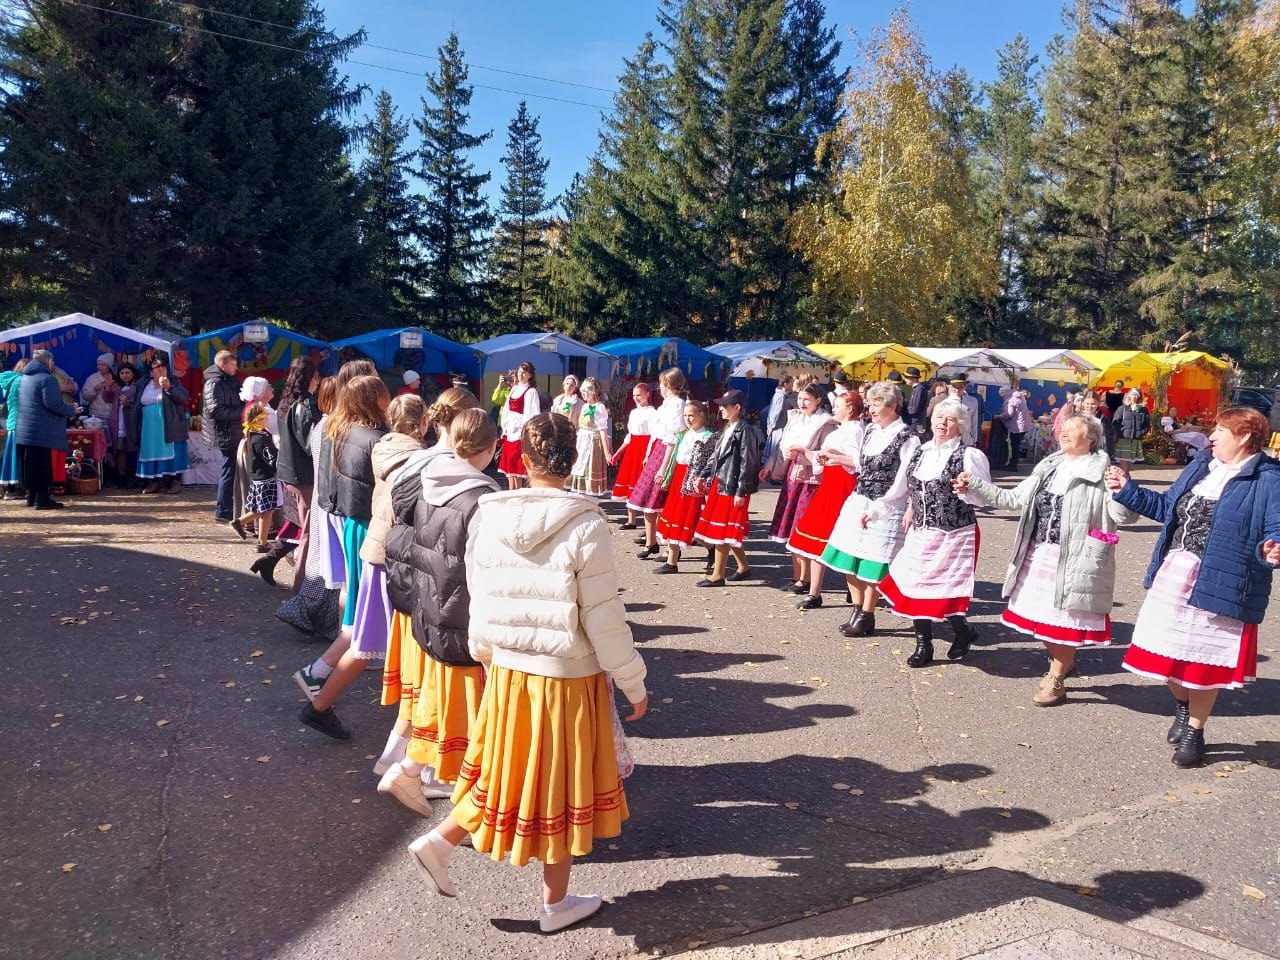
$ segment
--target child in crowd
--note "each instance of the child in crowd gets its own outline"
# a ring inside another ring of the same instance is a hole
[[[626,503],[641,472],[649,450],[652,428],[652,417],[655,411],[652,402],[652,386],[647,383],[636,383],[632,391],[634,407],[628,416],[627,435],[611,459],[619,465],[612,494],[614,500]],[[627,520],[619,526],[626,531],[638,528],[636,511],[627,503]]]
[[[243,514],[239,519],[243,526],[256,521],[258,545],[257,553],[266,553],[275,510],[280,506],[279,487],[276,477],[277,448],[267,427],[266,405],[259,400],[246,405],[243,416],[243,426],[247,449],[247,459],[250,483]]]
[[[700,587],[717,587],[725,585],[728,554],[732,551],[737,567],[736,572],[726,578],[736,581],[745,580],[751,572],[743,546],[748,534],[750,496],[758,490],[761,455],[760,435],[744,420],[746,397],[741,390],[731,389],[714,402],[721,408],[725,424],[719,438],[711,471],[712,480],[695,532],[695,537],[715,550],[713,569],[696,585]]]
[[[655,555],[659,550],[656,538],[656,522],[666,499],[666,492],[662,486],[674,454],[675,444],[684,427],[683,411],[686,382],[683,374],[677,367],[665,369],[659,376],[659,389],[663,399],[661,406],[654,412],[651,422],[652,438],[644,464],[627,503],[628,513],[638,513],[644,516],[645,535],[636,541],[645,548],[639,553],[642,559]]]
[[[667,560],[655,569],[656,574],[677,573],[682,549],[691,546],[710,480],[715,451],[714,433],[707,428],[708,412],[705,405],[696,401],[685,403],[684,414],[686,428],[677,442],[672,469],[664,485],[667,490],[667,497],[657,523],[656,531],[658,539],[667,549]]]
[[[520,439],[524,424],[541,412],[541,399],[535,384],[535,370],[533,364],[523,361],[515,371],[516,381],[503,402],[500,424],[504,437],[499,467],[499,471],[506,476],[509,490],[517,490],[523,485],[525,477],[521,456]]]
[[[593,377],[588,377],[581,385],[582,400],[577,420],[570,420],[577,425],[577,455],[570,479],[569,489],[592,496],[603,496],[609,492],[607,481],[607,467],[613,458],[609,433],[610,422],[608,412],[603,400],[601,384]]]
[[[475,515],[480,497],[497,491],[499,486],[482,472],[492,464],[498,439],[496,427],[480,409],[464,409],[454,414],[447,432],[453,455],[435,457],[421,470],[411,503],[397,512],[406,521],[398,525],[396,546],[388,551],[390,596],[397,607],[411,610],[411,635],[401,639],[418,653],[418,690],[411,708],[413,736],[398,763],[390,763],[377,789],[413,812],[426,817],[430,811],[429,799],[450,797],[469,742],[469,731],[478,713],[485,674],[468,650],[469,595],[465,562],[476,532]]]
[[[469,833],[476,849],[521,867],[534,857],[544,864],[539,928],[545,933],[560,930],[595,913],[603,903],[598,896],[574,896],[567,893],[573,859],[590,853],[595,839],[617,837],[628,814],[612,731],[614,709],[609,677],[634,706],[627,720],[638,720],[647,710],[644,663],[634,648],[618,586],[607,522],[598,503],[563,489],[575,458],[575,430],[565,418],[550,414],[532,418],[522,432],[522,459],[531,488],[491,495],[480,499],[467,558],[467,583],[470,589],[469,653],[488,668],[486,685],[453,796],[456,806],[442,824],[408,846],[413,860],[431,889],[445,896],[457,896],[448,865],[457,846]],[[525,830],[530,824],[565,824],[561,831]]]

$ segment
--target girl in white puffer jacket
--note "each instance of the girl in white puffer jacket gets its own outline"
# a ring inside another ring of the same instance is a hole
[[[556,413],[531,418],[522,431],[522,458],[531,486],[482,497],[472,522],[477,525],[474,543],[466,559],[470,600],[469,649],[489,674],[453,797],[456,807],[442,824],[409,846],[412,857],[432,889],[445,896],[457,895],[447,868],[455,848],[468,833],[476,849],[521,867],[532,858],[543,861],[543,894],[539,922],[544,933],[560,930],[598,911],[601,898],[567,894],[572,858],[591,852],[593,839],[617,837],[628,814],[615,748],[610,677],[634,707],[627,720],[637,720],[646,713],[645,667],[633,644],[618,586],[610,534],[597,500],[563,490],[576,455],[574,425]]]

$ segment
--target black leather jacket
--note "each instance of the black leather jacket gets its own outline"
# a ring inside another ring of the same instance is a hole
[[[280,439],[277,475],[281,482],[299,487],[310,486],[314,483],[314,474],[309,442],[311,431],[320,420],[320,413],[313,396],[305,395],[293,402],[283,418],[279,422]]]
[[[334,443],[326,436],[321,443],[321,469],[329,471],[328,482],[322,490],[319,486],[315,495],[320,506],[331,514],[368,523],[372,518],[372,504],[375,479],[371,460],[372,448],[387,431],[356,425],[351,428],[334,458]]]
[[[714,474],[719,494],[729,496],[749,496],[759,489],[759,472],[761,468],[761,443],[760,436],[756,429],[741,419],[733,429],[733,434],[724,446],[720,446],[717,438],[717,452],[714,462]]]

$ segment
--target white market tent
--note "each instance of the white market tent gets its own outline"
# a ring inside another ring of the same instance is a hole
[[[20,357],[30,357],[35,350],[48,349],[53,352],[56,365],[80,385],[95,370],[97,356],[111,352],[117,361],[139,366],[153,353],[158,352],[168,356],[171,349],[170,340],[138,331],[82,313],[77,312],[25,326],[0,331],[0,353],[3,357],[3,367],[10,368]]]
[[[1086,383],[1099,370],[1075,351],[1059,348],[1020,348],[1016,349],[993,349],[989,352],[1016,367],[1020,378],[1028,380],[1063,381]]]
[[[924,347],[912,346],[912,351],[923,356],[937,368],[935,377],[945,379],[957,373],[965,373],[970,383],[991,386],[1011,386],[1020,374],[1017,365],[999,355],[997,351],[984,349]]]
[[[831,367],[831,360],[797,341],[741,341],[737,342],[721,342],[706,348],[709,352],[728,359],[733,364],[729,375],[734,378],[762,378],[777,379],[785,374],[795,375],[808,374],[825,375]]]

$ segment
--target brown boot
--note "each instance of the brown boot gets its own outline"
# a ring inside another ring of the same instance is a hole
[[[1038,689],[1033,698],[1033,703],[1039,706],[1053,706],[1061,703],[1066,700],[1064,678],[1049,673],[1042,678]]]

